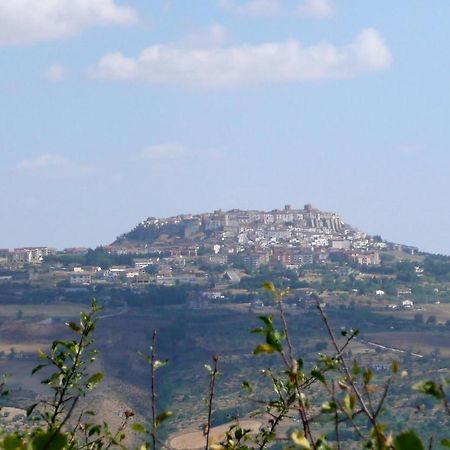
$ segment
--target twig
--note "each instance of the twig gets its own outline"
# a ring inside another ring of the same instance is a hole
[[[376,409],[374,413],[374,418],[377,418],[379,414],[386,399],[392,380],[392,375],[387,381],[381,398]]]
[[[285,362],[288,369],[295,384],[298,399],[299,409],[299,413],[303,426],[304,432],[311,444],[313,449],[315,449],[315,442],[310,429],[306,408],[302,396],[302,390],[298,378],[297,360],[295,357],[292,343],[290,337],[287,321],[284,313],[284,309],[282,305],[282,297],[277,291],[276,296],[276,300],[283,325],[283,329],[288,347],[289,353],[290,363],[287,362],[285,357]],[[283,351],[282,354],[284,356]]]
[[[337,445],[337,450],[341,450],[340,443],[339,424],[339,418],[337,409],[336,408],[334,416],[335,426],[335,434]],[[333,379],[332,385],[332,389],[333,397],[335,397],[335,383]]]
[[[206,427],[205,432],[206,439],[205,450],[208,450],[209,446],[210,433],[211,425],[212,405],[214,394],[215,383],[217,375],[218,358],[217,354],[212,357],[213,363],[213,367],[212,371],[210,375],[209,394],[208,399],[208,414]]]
[[[152,424],[152,430],[151,434],[152,440],[152,449],[156,450],[156,444],[157,440],[156,433],[156,384],[155,369],[156,347],[156,339],[157,333],[154,328],[152,336],[151,357],[151,402]]]
[[[374,426],[376,425],[374,418],[366,404],[360,392],[353,381],[350,371],[344,358],[340,354],[339,358],[341,362],[343,370],[351,387],[357,398],[359,402],[361,407],[364,411],[366,415]],[[326,316],[320,304],[319,298],[317,296],[316,300],[316,304],[320,314],[323,322],[335,349],[339,355],[340,350],[333,332]]]
[[[446,394],[442,385],[441,386],[440,384],[439,389],[442,395],[443,405],[444,403],[444,408],[448,415],[450,416],[450,407]]]

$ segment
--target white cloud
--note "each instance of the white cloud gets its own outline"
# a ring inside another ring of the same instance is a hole
[[[44,175],[49,175],[55,177],[62,177],[84,175],[92,172],[92,168],[89,166],[77,163],[59,155],[46,153],[33,158],[27,159],[20,161],[17,167],[21,173]]]
[[[298,6],[297,11],[301,17],[321,19],[325,19],[333,17],[336,13],[336,9],[333,0],[306,0]]]
[[[90,76],[95,79],[106,80],[132,80],[163,84],[178,84],[208,87],[235,86],[257,82],[270,83],[295,82],[336,79],[350,79],[367,72],[378,71],[388,68],[392,62],[392,56],[381,35],[375,29],[365,29],[348,45],[340,47],[325,42],[304,47],[297,40],[250,45],[211,48],[184,48],[173,45],[154,45],[144,49],[137,58],[128,57],[119,52],[104,55],[90,71]]]
[[[114,0],[0,0],[0,45],[17,44],[25,44],[61,38],[73,35],[86,28],[101,25],[125,25],[133,23],[137,20],[137,13],[129,7],[118,6]]]
[[[220,0],[219,3],[222,8],[228,11],[234,12],[240,14],[247,14],[257,16],[270,17],[275,16],[279,14],[281,9],[280,5],[279,0],[251,0],[243,4],[239,4],[232,0]]]
[[[214,24],[205,29],[194,32],[188,35],[184,40],[188,45],[193,46],[207,47],[207,46],[223,44],[227,40],[228,36],[228,29],[220,24]]]
[[[174,143],[162,143],[160,144],[153,145],[146,149],[144,151],[142,155],[145,159],[154,160],[158,160],[177,159],[181,157],[186,156],[188,153],[187,149],[182,144]]]
[[[65,72],[64,68],[62,65],[58,64],[52,64],[46,71],[44,74],[44,78],[48,81],[52,82],[56,82],[60,81],[64,78]]]

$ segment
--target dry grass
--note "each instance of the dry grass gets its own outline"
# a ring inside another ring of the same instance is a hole
[[[79,316],[80,311],[89,308],[83,305],[59,303],[57,304],[46,305],[36,304],[29,305],[19,304],[2,304],[0,308],[0,318],[4,320],[7,319],[15,319],[19,310],[21,310],[23,314],[23,318],[39,317],[43,316],[52,317],[72,317]]]
[[[205,448],[206,442],[206,438],[202,431],[192,431],[169,438],[169,447],[175,450],[195,450]],[[226,432],[235,422],[231,422],[212,428],[211,427],[210,438],[212,442],[220,442],[223,438]],[[249,429],[253,432],[257,432],[261,426],[261,422],[254,420],[243,420],[238,423],[242,428]]]
[[[450,303],[445,303],[437,304],[431,303],[433,304],[425,304],[417,305],[417,308],[413,310],[402,310],[393,312],[391,311],[381,312],[379,313],[391,316],[405,318],[413,320],[416,314],[421,313],[425,321],[431,316],[435,316],[437,320],[437,323],[445,324],[447,320],[450,320]]]

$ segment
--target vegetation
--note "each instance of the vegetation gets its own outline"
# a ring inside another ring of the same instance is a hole
[[[319,297],[315,297],[316,308],[321,322],[328,336],[328,341],[316,344],[316,350],[332,349],[330,353],[320,353],[317,360],[309,364],[297,354],[292,328],[295,324],[289,323],[284,303],[289,291],[278,291],[272,283],[265,283],[265,289],[273,296],[277,314],[260,316],[261,325],[252,332],[263,339],[252,351],[257,358],[262,358],[268,368],[262,371],[263,378],[272,386],[272,396],[260,399],[259,380],[255,373],[241,385],[255,406],[251,414],[263,423],[257,433],[240,426],[239,419],[228,429],[223,440],[215,441],[210,434],[220,382],[219,357],[214,355],[212,365],[207,365],[209,384],[207,391],[207,416],[204,428],[206,447],[214,450],[235,449],[292,448],[317,450],[363,448],[399,450],[446,447],[450,446],[449,436],[443,435],[448,429],[450,413],[446,389],[450,381],[445,378],[433,380],[427,379],[414,383],[413,389],[439,403],[442,409],[439,422],[433,430],[413,430],[407,418],[402,422],[400,431],[394,419],[396,412],[389,399],[399,391],[405,396],[403,384],[407,374],[394,360],[388,375],[377,381],[373,369],[366,367],[351,354],[351,347],[358,335],[358,330],[341,330],[341,338],[336,335],[325,314]],[[7,450],[31,448],[39,450],[124,448],[126,433],[137,432],[143,448],[167,448],[159,429],[173,414],[169,411],[158,412],[161,404],[157,394],[157,371],[166,365],[167,361],[158,359],[156,344],[156,332],[152,333],[150,355],[144,357],[150,365],[151,414],[147,424],[132,423],[134,414],[131,410],[124,411],[121,424],[115,429],[83,405],[83,399],[103,378],[102,374],[92,370],[96,357],[92,337],[100,309],[94,300],[90,313],[81,313],[80,323],[68,322],[67,326],[75,338],[54,341],[49,352],[39,354],[41,361],[32,373],[43,372],[47,375],[43,382],[50,387],[52,395],[33,404],[27,410],[27,427],[15,432],[2,431],[0,445]],[[287,436],[279,431],[281,423],[290,420],[295,425]],[[7,394],[3,383],[0,387],[3,396]],[[429,408],[434,407],[432,402],[425,401]]]

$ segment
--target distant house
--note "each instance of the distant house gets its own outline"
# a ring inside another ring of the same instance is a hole
[[[399,297],[410,296],[412,293],[412,289],[410,288],[398,288],[397,291],[397,296]]]
[[[258,268],[262,265],[267,264],[269,261],[269,254],[266,252],[263,251],[259,252],[254,252],[246,254],[243,257],[243,261],[245,266],[251,270],[254,270]]]
[[[149,284],[153,281],[152,277],[148,274],[144,272],[141,272],[141,273],[132,279],[133,283],[140,284]]]
[[[333,249],[350,250],[350,243],[352,243],[348,240],[339,239],[335,239],[331,241],[331,246]]]
[[[135,268],[138,269],[143,269],[150,265],[158,264],[159,258],[137,258],[132,260]]]
[[[227,280],[231,282],[231,284],[238,284],[240,283],[241,277],[235,270],[229,270],[225,272],[224,277]]]
[[[405,300],[403,301],[402,302],[402,308],[405,309],[412,309],[414,308],[414,304],[413,301],[409,300]]]
[[[210,264],[213,265],[226,265],[228,262],[228,256],[226,255],[219,255],[215,254],[217,255],[210,255],[205,258],[205,261]]]
[[[70,277],[70,284],[73,285],[79,285],[77,286],[84,285],[90,285],[92,281],[92,276],[90,273],[82,272],[74,272]]]
[[[385,295],[385,291],[383,290],[376,290],[375,293],[375,295],[380,296],[381,296]]]
[[[378,265],[380,264],[380,260],[378,251],[373,251],[375,252],[353,252],[349,254],[349,259],[358,264],[367,266],[372,265]]]
[[[141,270],[137,269],[128,269],[125,273],[125,277],[129,279],[135,278],[139,276],[141,272]]]
[[[220,300],[225,298],[220,291],[206,291],[202,292],[202,297],[203,297],[210,300]]]

